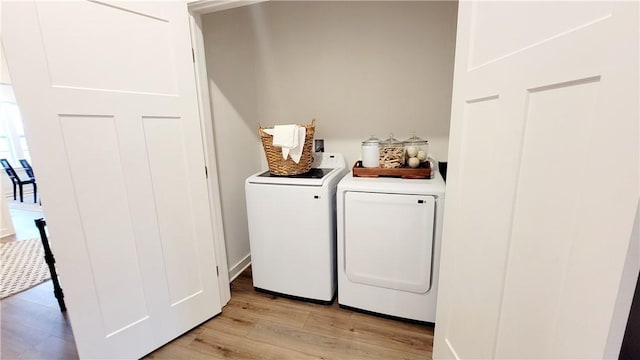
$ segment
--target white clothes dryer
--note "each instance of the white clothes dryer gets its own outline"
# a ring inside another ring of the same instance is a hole
[[[345,176],[338,185],[337,208],[338,303],[343,307],[358,309],[379,314],[422,322],[434,323],[437,292],[437,285],[445,190],[445,183],[437,171],[432,179],[373,178]]]
[[[246,179],[245,187],[252,267],[253,285],[255,289],[324,304],[331,304],[335,298],[336,288],[336,192],[337,184],[346,172],[344,158],[341,154],[329,153],[315,153],[312,168],[308,173],[292,176],[276,176],[267,171],[257,173]]]

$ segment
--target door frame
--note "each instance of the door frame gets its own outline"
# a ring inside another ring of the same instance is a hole
[[[197,0],[188,2],[189,18],[194,65],[194,72],[196,83],[196,89],[204,147],[204,155],[208,173],[207,180],[207,185],[209,189],[209,205],[211,210],[214,235],[214,244],[218,269],[218,284],[220,292],[220,300],[223,307],[228,303],[231,297],[229,272],[223,224],[222,211],[214,135],[210,95],[206,65],[205,46],[202,24],[201,15],[262,2],[269,0]]]
[[[223,224],[219,182],[213,131],[212,117],[206,68],[206,61],[204,55],[204,39],[201,29],[201,15],[189,13],[189,18],[192,47],[194,59],[194,74],[196,82],[196,95],[198,102],[204,149],[203,149],[207,172],[207,183],[214,235],[213,239],[218,273],[218,285],[220,292],[220,301],[223,308],[229,301],[231,296],[229,275]]]

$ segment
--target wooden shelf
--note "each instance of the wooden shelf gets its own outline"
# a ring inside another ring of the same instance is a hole
[[[425,162],[421,167],[415,168],[404,167],[400,168],[368,168],[362,167],[362,162],[357,160],[352,169],[353,177],[396,177],[408,179],[429,179],[431,176],[431,169],[429,166],[429,162]]]

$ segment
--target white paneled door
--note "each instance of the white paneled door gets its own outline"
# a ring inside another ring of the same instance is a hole
[[[612,320],[639,197],[638,24],[638,2],[461,2],[459,11],[446,208],[434,348],[434,358],[485,359],[586,359],[603,358],[610,331],[625,331]]]
[[[136,358],[145,355],[221,311],[196,93],[187,9],[182,2],[4,2],[2,9],[2,40],[18,102],[22,112],[40,187],[44,195],[43,202],[78,350],[82,358]]]

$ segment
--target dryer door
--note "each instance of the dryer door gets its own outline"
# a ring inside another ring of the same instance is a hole
[[[435,198],[431,196],[377,193],[347,192],[345,196],[344,232],[345,272],[350,281],[363,284],[416,293],[425,293],[430,290],[431,280],[433,241],[435,212]]]

